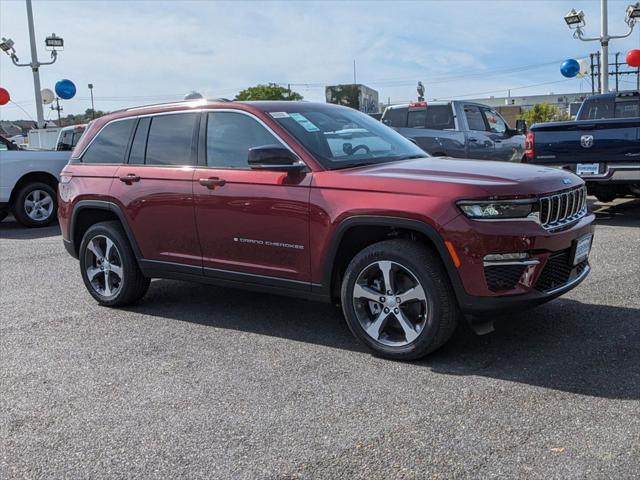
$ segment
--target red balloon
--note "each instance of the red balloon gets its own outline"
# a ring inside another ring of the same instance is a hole
[[[640,67],[640,49],[632,49],[627,53],[626,58],[626,63],[631,67]]]
[[[10,96],[9,92],[5,89],[0,87],[0,106],[3,105],[7,104],[10,100]]]

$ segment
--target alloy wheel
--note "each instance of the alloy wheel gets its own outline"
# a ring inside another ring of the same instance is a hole
[[[54,206],[53,199],[49,193],[44,190],[37,189],[30,192],[26,197],[24,203],[24,209],[29,218],[37,222],[42,222],[47,220],[52,215]]]
[[[396,262],[390,261],[378,261],[367,266],[360,272],[353,289],[353,301],[356,315],[363,329],[373,340],[387,346],[398,347],[407,345],[416,340],[426,325],[428,309],[428,301],[424,290],[416,276],[406,267]]]
[[[122,257],[115,243],[109,237],[102,235],[96,235],[88,243],[85,252],[85,273],[93,289],[101,296],[107,298],[111,298],[116,296],[122,288],[124,279],[123,272]]]

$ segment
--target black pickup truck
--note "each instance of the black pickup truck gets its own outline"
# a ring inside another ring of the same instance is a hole
[[[640,91],[615,92],[588,97],[582,104],[575,121],[534,124],[528,132],[525,147],[525,162],[567,169],[582,177],[586,182],[589,193],[596,196],[601,202],[608,202],[618,197],[629,195],[640,196]]]

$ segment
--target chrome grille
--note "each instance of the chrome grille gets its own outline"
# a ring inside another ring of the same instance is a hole
[[[586,186],[580,187],[540,198],[540,222],[545,229],[553,229],[561,227],[579,219],[585,215],[587,210],[586,195]]]

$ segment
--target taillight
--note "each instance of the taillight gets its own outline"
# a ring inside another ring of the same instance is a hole
[[[526,136],[524,148],[525,148],[525,159],[528,161],[533,160],[535,153],[535,136],[533,131],[529,131]]]

